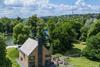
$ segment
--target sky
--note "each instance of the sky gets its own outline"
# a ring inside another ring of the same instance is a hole
[[[0,0],[0,17],[5,17],[3,16],[8,17],[12,17],[10,18],[15,17],[19,17],[17,16],[25,18],[31,16],[35,14],[37,14],[37,16],[56,16],[61,15],[72,14],[73,11],[73,14],[79,14],[94,13],[100,13],[100,0]]]

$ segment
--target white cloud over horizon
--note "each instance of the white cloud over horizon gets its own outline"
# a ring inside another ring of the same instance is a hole
[[[98,12],[100,11],[100,7],[97,5],[93,5],[85,3],[85,0],[76,0],[75,4],[73,5],[64,4],[62,3],[63,4],[58,4],[50,3],[50,0],[5,0],[3,1],[4,7],[2,8],[1,6],[0,13],[0,17],[5,16],[10,17],[8,16],[13,17],[20,16],[21,14],[21,17],[27,17],[32,15],[33,14],[37,14],[39,16],[47,16],[51,15],[51,16],[55,15],[70,14],[71,14],[71,11],[74,11],[74,13],[89,13]]]

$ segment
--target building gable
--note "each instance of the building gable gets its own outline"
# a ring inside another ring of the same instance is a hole
[[[35,49],[38,45],[38,41],[34,40],[30,38],[28,38],[25,43],[24,43],[20,49],[20,51],[22,51],[25,55],[29,56]]]

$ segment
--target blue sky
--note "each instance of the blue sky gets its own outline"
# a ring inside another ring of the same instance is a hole
[[[5,17],[3,16],[10,17],[19,17],[17,16],[22,17],[28,17],[34,14],[37,14],[39,16],[51,16],[60,15],[71,14],[73,10],[74,15],[75,14],[79,14],[92,13],[100,13],[100,0],[0,0],[0,17]]]
[[[58,4],[65,3],[63,4],[68,4],[72,5],[73,4],[74,5],[76,1],[79,1],[77,0],[50,0],[50,2]],[[83,0],[85,3],[96,5],[100,5],[100,0]],[[81,0],[79,0],[81,1],[83,1]]]

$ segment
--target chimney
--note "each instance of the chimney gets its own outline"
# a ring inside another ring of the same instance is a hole
[[[43,59],[42,55],[43,57],[43,40],[40,36],[40,38],[38,38],[38,67],[43,67],[43,62],[41,61],[43,61],[42,57]]]

